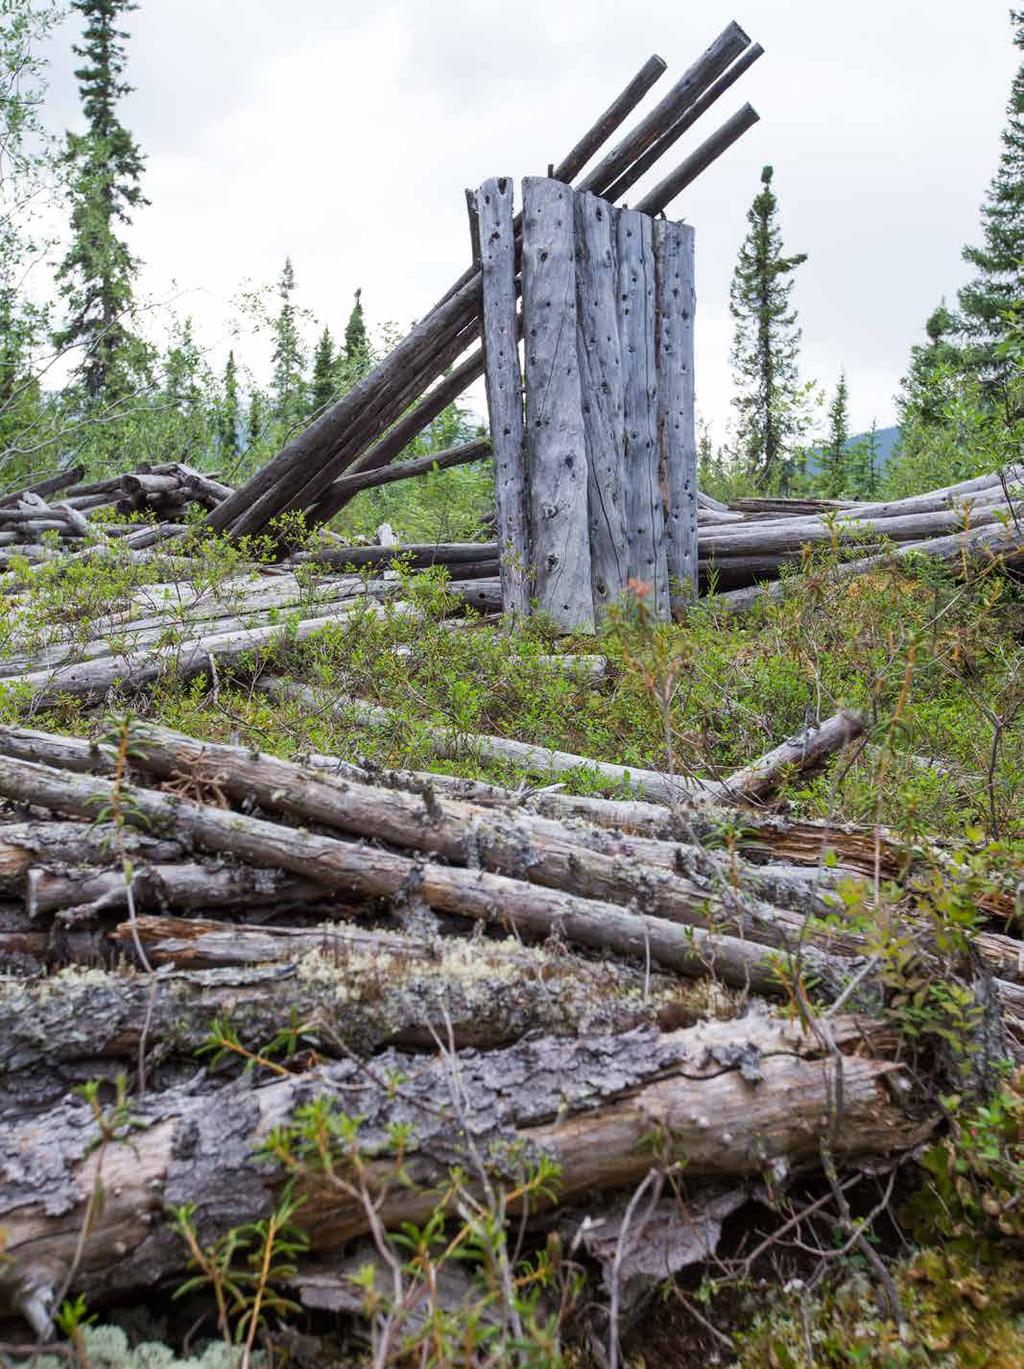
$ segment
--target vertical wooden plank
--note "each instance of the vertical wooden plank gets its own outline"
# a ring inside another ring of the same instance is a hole
[[[475,204],[482,275],[485,378],[496,485],[497,534],[504,611],[522,617],[529,611],[530,600],[526,454],[524,435],[523,399],[516,316],[515,247],[513,224],[513,182],[511,178],[490,178],[476,191]]]
[[[594,618],[587,506],[587,464],[577,343],[575,235],[573,193],[564,183],[533,177],[524,179],[522,280],[523,291],[530,538],[538,606],[563,628],[593,630]]]
[[[618,316],[623,375],[625,444],[624,473],[629,576],[652,586],[647,602],[657,617],[666,620],[670,613],[664,527],[664,507],[659,480],[655,314],[655,272],[652,219],[635,211],[617,210]]]
[[[595,616],[601,620],[608,606],[616,602],[624,592],[629,575],[623,481],[624,437],[623,382],[616,300],[615,210],[605,201],[589,193],[576,195],[578,353],[588,477],[588,515]]]
[[[695,296],[694,261],[694,231],[692,226],[661,220],[655,222],[657,323],[658,430],[666,515],[668,569],[673,597],[698,589],[697,463],[694,403],[694,318]]]

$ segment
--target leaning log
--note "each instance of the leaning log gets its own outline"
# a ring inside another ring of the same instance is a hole
[[[581,182],[579,189],[603,195],[642,155],[677,123],[750,44],[750,39],[736,22],[732,21],[648,114],[621,140]]]
[[[383,362],[300,435],[295,438],[243,488],[212,512],[210,522],[214,528],[239,534],[259,531],[302,491],[303,506],[310,506],[328,492],[331,482],[455,361],[479,334],[480,306],[480,272],[470,268]],[[620,99],[595,122],[564,160],[572,164],[581,147],[592,156],[626,117],[642,87],[656,77],[656,64],[647,64],[642,75],[630,82]],[[680,83],[695,99],[749,41],[734,24],[728,34],[724,64],[708,69],[700,64]],[[662,129],[657,119],[645,149]],[[313,480],[307,479],[310,469],[317,472]]]
[[[497,1158],[543,1152],[558,1172],[557,1199],[634,1184],[651,1169],[650,1136],[670,1136],[674,1152],[685,1155],[687,1176],[760,1175],[774,1165],[816,1160],[824,1143],[839,1157],[905,1150],[927,1135],[931,1118],[915,1118],[896,1100],[908,1091],[906,1076],[889,1058],[894,1046],[886,1029],[844,1018],[830,1023],[837,1055],[824,1054],[818,1039],[795,1024],[756,1019],[709,1025],[660,1036],[650,1029],[571,1041],[544,1038],[485,1055],[467,1051],[430,1060],[388,1052],[369,1069],[354,1060],[261,1085],[193,1086],[133,1100],[130,1136],[101,1145],[91,1109],[77,1097],[0,1134],[0,1217],[7,1237],[0,1287],[5,1306],[30,1317],[43,1335],[57,1290],[71,1273],[71,1291],[89,1299],[122,1297],[184,1272],[188,1250],[167,1224],[167,1209],[192,1203],[201,1244],[274,1211],[284,1173],[257,1153],[274,1127],[288,1127],[300,1105],[322,1096],[337,1113],[360,1117],[369,1199],[383,1227],[424,1221],[448,1188],[452,1165],[460,1164],[472,1188],[480,1181],[480,1155],[495,1157],[494,1184],[517,1182],[515,1161]],[[298,1220],[307,1230],[313,1250],[337,1247],[367,1230],[367,1207],[348,1185],[334,1186],[311,1170],[300,1178]],[[389,1149],[399,1124],[413,1135],[400,1169]],[[89,1202],[101,1182],[104,1202]]]
[[[643,197],[636,208],[641,212],[650,215],[655,215],[664,211],[672,201],[745,133],[759,121],[759,116],[750,104],[746,104],[703,143],[674,170]]]
[[[711,107],[763,54],[764,50],[760,44],[754,43],[740,56],[668,130],[612,185],[605,189],[604,195],[611,202],[617,202],[646,174],[694,123],[706,113]]]
[[[449,449],[396,463],[374,467],[361,468],[335,481],[310,521],[314,524],[327,521],[346,503],[363,491],[437,471],[443,471],[486,459],[491,453],[490,438],[478,438]]]

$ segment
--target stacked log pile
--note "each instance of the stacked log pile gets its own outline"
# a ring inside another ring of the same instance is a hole
[[[722,818],[715,805],[769,789],[777,765],[794,763],[802,738],[746,768],[701,804],[524,795],[449,776],[374,773],[326,756],[301,764],[139,722],[110,745],[11,726],[0,729],[0,945],[8,973],[0,982],[0,1213],[6,1240],[0,1299],[46,1335],[55,1297],[72,1288],[99,1302],[181,1277],[188,1253],[162,1217],[168,1206],[194,1202],[203,1241],[271,1212],[281,1175],[256,1155],[262,1140],[317,1095],[364,1119],[375,1156],[368,1173],[381,1228],[429,1216],[450,1166],[513,1143],[528,1143],[559,1166],[557,1203],[591,1212],[649,1172],[652,1156],[637,1143],[657,1125],[685,1155],[688,1184],[816,1164],[822,1145],[837,1158],[906,1151],[931,1130],[935,1115],[906,1068],[897,1031],[885,1022],[878,964],[833,893],[839,878],[862,879],[868,899],[880,869],[913,887],[916,853],[875,834],[752,816],[739,850],[728,854],[703,844]],[[340,1260],[344,1245],[374,1226],[366,1205],[314,1180],[301,1221],[318,1255]],[[975,942],[1014,1054],[1022,1055],[1024,945],[993,931]],[[99,1143],[101,1117],[73,1088],[121,1072],[133,1079],[131,1139]],[[231,1054],[264,1063],[248,1080],[195,1076],[195,1055],[211,1037]],[[389,1178],[388,1127],[402,1118],[415,1127],[402,1185]],[[924,967],[936,956],[927,931],[908,910],[900,936]],[[856,734],[849,722],[816,751],[805,747],[809,763]],[[293,1043],[284,1062],[260,1053],[285,1028]],[[771,1015],[797,992],[803,1011],[796,1019]]]
[[[887,502],[750,499],[712,507],[706,497],[698,514],[701,582],[705,589],[713,586],[723,592],[724,601],[743,608],[761,596],[758,583],[777,580],[785,568],[799,567],[808,551],[835,548],[844,562],[838,573],[852,575],[872,570],[890,559],[920,554],[953,567],[967,567],[998,561],[1010,565],[1024,558],[1024,467],[1015,466],[924,494]]]
[[[1024,468],[1017,466],[926,493],[888,502],[831,501],[807,499],[741,499],[727,505],[700,493],[698,513],[699,584],[703,593],[715,592],[723,604],[744,608],[762,596],[760,585],[778,580],[785,571],[799,570],[809,552],[835,550],[841,563],[837,573],[846,576],[869,571],[894,558],[923,555],[958,570],[997,562],[1008,566],[1024,560]],[[397,563],[417,569],[443,565],[453,579],[492,578],[499,572],[499,542],[371,547],[332,546],[297,554],[293,562],[317,562],[334,567],[387,567]],[[766,592],[778,595],[780,586]]]
[[[191,504],[210,511],[233,492],[231,487],[180,462],[138,466],[137,470],[91,482],[83,482],[84,467],[78,466],[30,486],[0,496],[0,567],[9,565],[13,555],[39,562],[51,558],[55,552],[73,551],[116,538],[132,548],[143,548],[184,530],[179,521]],[[140,526],[139,514],[149,514],[157,526]]]

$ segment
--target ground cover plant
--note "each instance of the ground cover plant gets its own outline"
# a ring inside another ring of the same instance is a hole
[[[127,716],[125,742],[149,718],[209,741],[228,741],[286,757],[321,752],[377,768],[447,771],[529,791],[552,783],[544,770],[491,761],[474,751],[473,735],[496,734],[603,760],[684,775],[719,776],[842,705],[864,712],[867,733],[813,775],[783,775],[770,811],[889,832],[896,841],[933,852],[910,888],[876,877],[874,898],[840,881],[832,923],[861,938],[881,970],[889,1013],[912,1051],[947,1053],[944,1132],[883,1180],[864,1175],[848,1203],[814,1181],[777,1199],[777,1217],[788,1232],[751,1260],[754,1235],[728,1228],[716,1262],[660,1283],[666,1316],[649,1338],[624,1321],[623,1362],[656,1367],[684,1351],[739,1365],[1011,1365],[1020,1354],[1022,1331],[1018,1280],[1022,1116],[1019,1079],[1004,1069],[976,1089],[976,1011],[959,969],[981,929],[1016,925],[1024,853],[1023,599],[1013,580],[991,572],[963,581],[920,561],[844,581],[835,552],[811,562],[800,586],[741,617],[726,612],[711,595],[669,626],[650,622],[644,585],[637,585],[598,637],[561,638],[540,619],[521,626],[464,613],[441,573],[398,572],[396,595],[415,612],[367,606],[299,642],[296,611],[282,610],[274,650],[183,680],[170,664],[150,692],[118,691],[99,708],[68,697],[42,710],[27,704],[15,678],[4,690],[3,719],[90,738],[110,736],[111,716]],[[559,1177],[523,1165],[497,1184],[490,1170],[452,1177],[453,1188],[422,1225],[413,1224],[353,1275],[375,1331],[371,1357],[380,1363],[585,1365],[594,1348],[579,1331],[591,1304],[581,1255],[513,1237],[508,1215],[530,1193],[556,1192]],[[143,586],[187,586],[223,606],[235,607],[237,573],[250,558],[273,559],[270,542],[234,546],[196,530],[185,573],[178,558],[131,562],[116,550],[75,563],[14,567],[5,623],[4,654],[93,638],[99,622],[111,647],[123,650],[131,629],[111,620]],[[205,1249],[185,1208],[173,1219],[192,1253],[193,1275],[182,1296],[202,1316],[211,1305],[233,1355],[289,1357],[305,1318],[287,1287],[302,1241],[291,1191],[274,1218]],[[358,1119],[308,1113],[269,1143],[301,1187],[315,1171],[372,1211]],[[303,1054],[301,1023],[251,1047],[226,1022],[211,1022],[209,1060],[268,1079],[289,1075]],[[938,963],[924,970],[893,921],[910,913],[928,924]],[[95,1339],[87,1308],[68,1303],[62,1324],[85,1362]],[[608,784],[585,764],[556,778],[567,793],[608,792]],[[316,702],[268,696],[261,685],[279,673],[313,690]],[[685,1204],[685,1161],[668,1146],[658,1170]],[[708,839],[713,850],[736,851],[743,839],[743,812]],[[387,725],[371,727],[345,710],[352,698],[388,708]],[[324,579],[314,560],[302,570],[303,611],[316,607]],[[739,1007],[729,998],[693,997],[684,1013],[728,1015]],[[393,1134],[396,1159],[385,1189],[403,1184],[405,1140]],[[431,727],[464,739],[453,755],[437,755]],[[187,638],[184,594],[180,622],[166,622],[162,645]],[[436,1291],[457,1268],[462,1283],[455,1308]],[[813,1000],[794,982],[789,1009],[799,1017]],[[96,1104],[115,1145],[126,1124]],[[336,1343],[332,1352],[362,1364],[365,1350]]]

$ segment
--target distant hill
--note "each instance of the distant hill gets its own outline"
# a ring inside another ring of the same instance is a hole
[[[877,429],[875,434],[879,471],[884,470],[890,459],[900,436],[901,430],[898,426]],[[817,446],[808,449],[807,469],[811,472],[817,471],[820,465],[819,458],[822,448]],[[870,433],[865,432],[851,436],[848,440],[845,450],[849,450],[860,442],[868,440]]]
[[[880,468],[884,468],[887,464],[899,439],[901,430],[898,426],[877,429],[875,435]],[[862,441],[866,441],[870,437],[870,433],[864,432],[850,438],[847,447],[851,447]]]

